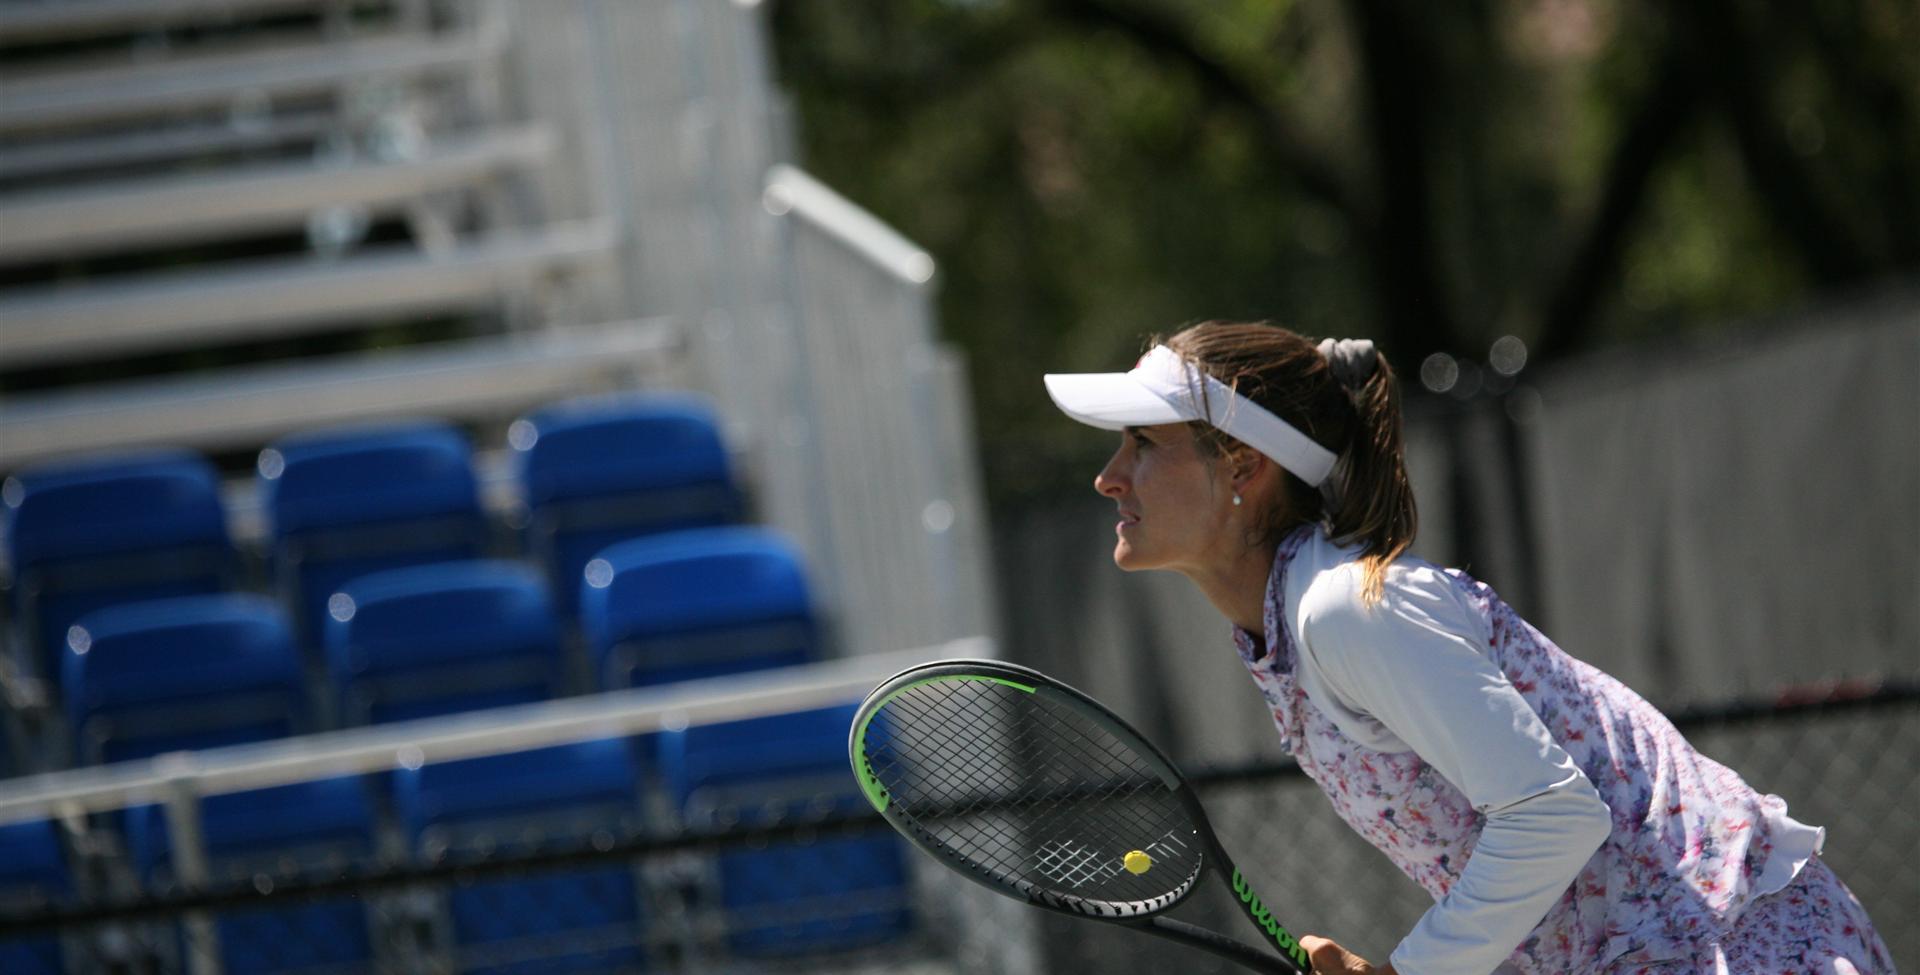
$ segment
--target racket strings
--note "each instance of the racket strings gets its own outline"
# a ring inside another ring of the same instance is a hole
[[[1144,903],[1167,901],[1190,885],[1200,869],[1200,855],[1193,825],[1176,793],[1129,744],[1076,710],[990,681],[953,679],[913,686],[890,699],[872,724],[865,758],[896,812],[921,835],[979,871],[1027,890],[1087,903],[1089,911],[1138,912]],[[1145,852],[1152,865],[1139,875],[1125,868],[1128,853]]]
[[[1115,872],[1115,856],[1096,860],[1096,851],[1118,847],[1139,848],[1143,832],[1158,837],[1161,847],[1180,843],[1179,830],[1164,837],[1116,814],[1124,810],[1117,802],[1140,794],[1166,793],[1166,787],[1120,743],[1093,725],[1094,735],[1087,734],[1087,721],[1066,721],[1054,708],[1022,707],[1026,723],[1013,738],[1012,766],[1030,777],[1027,787],[1012,793],[1005,787],[958,808],[972,812],[989,806],[1023,808],[1030,813],[1029,823],[1052,827],[1060,836],[1040,844],[1034,864],[1049,878],[1078,881]],[[989,714],[980,703],[997,692],[963,683],[976,691],[964,700],[959,717],[975,730]],[[982,829],[977,820],[967,823],[973,838],[1006,854],[1004,830]],[[976,773],[991,769],[988,749],[962,753],[962,768]],[[1001,696],[1001,702],[1026,703],[1027,699]],[[1088,816],[1090,803],[1105,815]],[[1015,856],[1027,855],[1027,850],[1012,850]],[[1010,866],[1003,860],[995,866]]]
[[[975,793],[934,814],[943,817],[961,813],[960,825],[972,842],[1001,854],[1025,855],[1025,850],[1009,850],[1005,832],[994,821],[963,817],[968,813],[988,811],[995,808],[1019,808],[1030,813],[1033,823],[1050,823],[1059,827],[1057,832],[1078,837],[1077,841],[1059,839],[1040,845],[1033,866],[1046,877],[1078,886],[1099,875],[1096,849],[1117,847],[1140,833],[1138,829],[1122,829],[1111,814],[1104,819],[1076,815],[1075,803],[1110,802],[1164,786],[1107,745],[1096,754],[1062,754],[1066,761],[1046,761],[1045,749],[1065,743],[1078,746],[1103,746],[1062,725],[1043,709],[1028,715],[1054,727],[1016,736],[1011,765],[1031,770],[1035,780],[1016,792]],[[977,775],[993,770],[982,752],[962,753],[961,773]],[[1007,867],[1004,857],[992,861],[994,867]]]
[[[967,801],[967,795],[957,790],[978,786],[978,780],[1006,779],[1011,771],[1028,781],[1028,791],[1037,796],[1070,796],[1075,788],[1086,788],[1089,770],[1106,773],[1091,779],[1104,789],[1136,791],[1153,783],[1150,773],[1131,761],[1131,756],[1112,743],[1091,740],[1044,709],[1028,707],[1016,716],[991,711],[980,704],[981,694],[971,700],[955,696],[954,700],[962,706],[960,714],[943,717],[918,707],[917,701],[898,700],[895,705],[917,711],[916,718],[942,723],[938,730],[956,743],[965,742],[968,736],[978,737],[981,729],[1009,719],[1041,722],[1048,727],[1026,730],[1012,738],[1001,736],[996,740],[1013,748],[1011,764],[996,760],[989,747],[969,748],[955,752],[956,763],[948,770],[957,774],[952,779],[933,783],[954,786],[956,795],[929,794],[930,801]],[[974,796],[975,801],[1005,800],[1005,796]],[[1098,750],[1091,754],[1083,753],[1090,746]]]
[[[1068,770],[1069,761],[1049,760],[1065,746],[1085,744],[1075,729],[1055,727],[997,739],[1013,748],[1010,754],[996,757],[990,747],[970,747],[944,756],[943,778],[931,779],[923,796],[925,805],[949,815],[982,809],[1089,798],[1090,782],[1095,795],[1103,797],[1150,787],[1150,779],[1124,764],[1125,755],[1072,755],[1067,758],[1081,763]],[[979,729],[1006,716],[991,714],[971,704],[963,714],[945,719],[922,711],[916,716],[944,723],[938,730],[949,740],[981,745]],[[1105,775],[1084,776],[1084,770],[1104,771]],[[900,700],[896,704],[912,710],[914,703]],[[1025,717],[1050,719],[1043,711]]]

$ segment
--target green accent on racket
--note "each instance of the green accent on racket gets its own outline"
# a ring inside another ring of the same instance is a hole
[[[1035,687],[1000,677],[981,675],[958,675],[945,678],[928,678],[910,683],[894,691],[868,709],[863,709],[854,734],[852,753],[855,757],[854,770],[862,790],[876,810],[885,812],[890,801],[885,788],[873,774],[870,763],[865,760],[865,737],[871,721],[889,701],[919,685],[941,679],[990,681],[1030,694],[1035,692]]]

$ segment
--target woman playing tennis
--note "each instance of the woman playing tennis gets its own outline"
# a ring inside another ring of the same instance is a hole
[[[1373,965],[1326,938],[1303,938],[1318,973],[1441,975],[1616,973],[1891,973],[1894,965],[1860,904],[1818,857],[1825,831],[1793,820],[1779,797],[1758,793],[1733,772],[1693,750],[1661,713],[1618,681],[1561,651],[1480,582],[1405,554],[1417,529],[1414,497],[1404,464],[1397,384],[1388,362],[1365,341],[1314,341],[1269,325],[1204,322],[1157,345],[1128,373],[1046,376],[1050,396],[1073,419],[1123,433],[1120,446],[1094,483],[1120,510],[1114,561],[1124,570],[1167,569],[1186,575],[1232,624],[1238,652],[1270,708],[1284,747],[1322,789],[1340,816],[1436,900],[1383,964]]]

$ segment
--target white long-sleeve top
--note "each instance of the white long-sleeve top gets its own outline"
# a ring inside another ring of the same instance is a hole
[[[1409,557],[1390,566],[1379,602],[1365,601],[1357,555],[1310,528],[1283,544],[1270,582],[1264,642],[1238,631],[1242,654],[1273,711],[1284,742],[1346,821],[1434,895],[1437,901],[1391,955],[1402,975],[1486,975],[1505,963],[1527,973],[1596,971],[1618,960],[1682,957],[1700,933],[1722,930],[1750,898],[1783,887],[1818,848],[1824,832],[1792,821],[1777,798],[1758,796],[1732,773],[1695,753],[1656,710],[1615,680],[1559,651],[1479,582]]]

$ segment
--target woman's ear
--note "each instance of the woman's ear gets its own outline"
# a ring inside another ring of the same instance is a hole
[[[1272,461],[1256,450],[1243,444],[1234,444],[1229,450],[1227,456],[1229,475],[1235,490],[1244,490],[1262,477],[1265,470],[1273,466]]]

